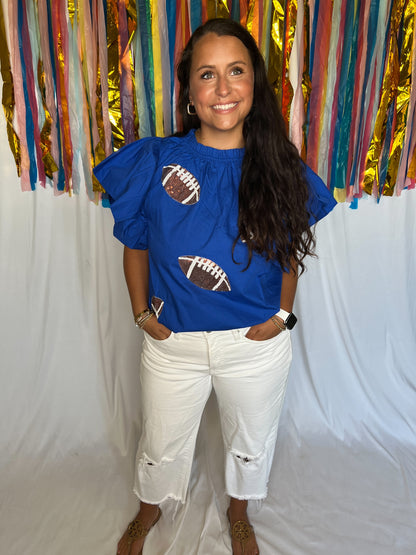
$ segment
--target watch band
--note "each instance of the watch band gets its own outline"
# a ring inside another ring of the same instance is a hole
[[[283,320],[283,322],[285,326],[288,330],[291,330],[294,326],[296,324],[297,320],[296,316],[291,312],[290,313],[282,309],[280,309],[278,313],[274,316],[276,316]]]
[[[283,320],[284,323],[290,315],[291,313],[288,312],[282,309],[279,309],[279,312],[275,315],[277,316]]]

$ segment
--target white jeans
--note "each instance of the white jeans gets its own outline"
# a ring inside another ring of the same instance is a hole
[[[142,355],[141,380],[143,420],[143,430],[138,449],[134,491],[143,502],[157,504],[169,498],[185,502],[197,434],[203,410],[213,386],[216,393],[220,415],[223,439],[226,452],[225,473],[226,493],[238,499],[261,499],[267,496],[267,484],[274,452],[278,425],[292,356],[289,331],[285,331],[266,341],[253,341],[245,337],[249,327],[226,331],[173,333],[166,340],[158,341],[145,333]]]

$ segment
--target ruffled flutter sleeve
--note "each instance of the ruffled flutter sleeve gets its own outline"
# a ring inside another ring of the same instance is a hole
[[[327,215],[334,207],[337,203],[332,194],[325,185],[321,178],[316,174],[307,166],[305,166],[305,175],[307,183],[309,187],[309,198],[307,206],[310,215],[309,224],[312,225]]]
[[[150,138],[143,138],[122,148],[111,155],[93,169],[94,174],[109,196],[110,206],[115,221],[113,233],[115,237],[131,249],[148,249],[148,228],[145,210],[145,201],[157,161],[156,142]]]

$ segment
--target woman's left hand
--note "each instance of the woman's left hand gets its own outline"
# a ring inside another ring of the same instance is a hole
[[[273,323],[272,319],[266,320],[266,322],[252,326],[246,334],[246,338],[251,340],[258,341],[262,341],[270,339],[278,335],[282,331]],[[283,321],[282,324],[283,327]]]

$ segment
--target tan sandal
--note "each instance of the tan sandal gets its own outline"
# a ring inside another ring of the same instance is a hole
[[[127,529],[127,539],[129,547],[129,553],[130,551],[130,545],[138,539],[146,536],[154,525],[157,523],[160,518],[161,514],[160,508],[158,508],[158,513],[155,519],[149,527],[145,527],[142,522],[139,518],[134,519],[129,525]],[[139,554],[140,555],[142,554],[143,548]]]
[[[230,518],[229,511],[227,511],[227,515],[230,525],[230,530],[232,539],[236,541],[240,542],[242,549],[242,553],[245,554],[245,545],[254,533],[253,527],[246,521],[242,520],[237,520],[231,527],[231,522]]]

